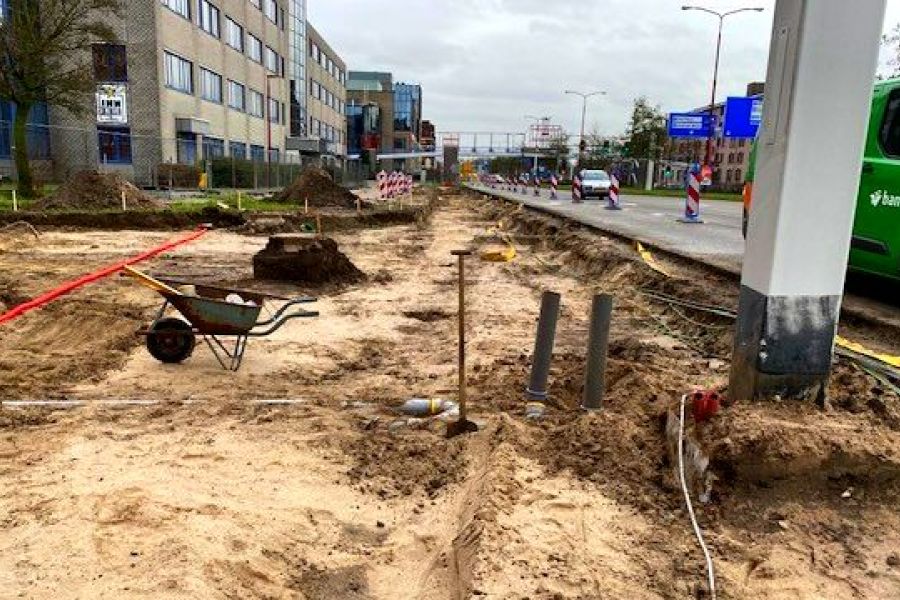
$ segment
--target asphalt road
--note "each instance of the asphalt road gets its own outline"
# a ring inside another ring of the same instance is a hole
[[[578,204],[571,202],[571,191],[559,192],[558,200],[551,200],[549,190],[543,190],[540,196],[534,196],[530,189],[527,195],[499,190],[489,190],[477,184],[471,188],[498,196],[560,216],[570,218],[589,225],[647,243],[671,252],[725,268],[735,273],[739,272],[744,250],[744,242],[741,232],[742,206],[740,202],[718,201],[701,201],[701,218],[704,223],[690,224],[677,221],[684,214],[684,200],[680,198],[636,195],[621,195],[622,211],[606,210],[606,200],[590,199]]]
[[[724,269],[739,276],[745,247],[741,231],[742,207],[741,202],[721,201],[701,201],[701,218],[704,223],[690,224],[678,222],[684,211],[684,200],[674,197],[621,195],[622,211],[606,210],[606,200],[592,199],[576,204],[571,201],[571,191],[559,192],[559,200],[551,201],[548,190],[542,191],[540,196],[534,196],[530,189],[528,195],[500,190],[491,190],[479,184],[469,185],[474,190],[497,196],[559,216],[567,218],[662,249],[666,251]],[[848,277],[842,307],[856,315],[900,330],[900,284],[852,273]]]

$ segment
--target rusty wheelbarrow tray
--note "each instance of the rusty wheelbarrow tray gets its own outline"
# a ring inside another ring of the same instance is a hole
[[[149,281],[163,284],[158,286],[150,285],[165,298],[155,318],[148,327],[137,332],[146,337],[146,345],[151,355],[165,363],[180,363],[187,359],[195,348],[197,335],[204,340],[219,363],[225,370],[236,371],[240,368],[249,338],[269,336],[291,319],[317,317],[319,313],[294,307],[318,301],[313,297],[286,298],[252,291],[197,284],[162,277],[156,278],[146,277],[145,283]],[[259,320],[266,300],[281,300],[286,302],[267,318]],[[172,285],[190,285],[197,295],[182,293]],[[232,294],[238,295],[246,304],[230,302],[225,299]],[[181,317],[166,316],[166,312],[171,306]],[[222,342],[224,337],[234,337],[233,343]]]

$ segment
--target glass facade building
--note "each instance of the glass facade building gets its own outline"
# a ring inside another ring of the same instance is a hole
[[[360,154],[365,150],[378,150],[380,146],[381,116],[378,104],[371,103],[366,105],[354,104],[346,105],[348,154]]]
[[[306,42],[307,34],[306,30],[307,12],[306,0],[289,0],[289,15],[288,19],[289,31],[289,68],[290,90],[290,130],[289,135],[293,137],[302,137],[307,135],[306,77]]]
[[[410,132],[418,141],[421,131],[421,117],[422,95],[421,86],[396,82],[393,87],[394,95],[394,132]]]

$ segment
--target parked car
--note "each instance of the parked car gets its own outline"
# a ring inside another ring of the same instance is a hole
[[[609,196],[611,182],[609,174],[603,170],[588,170],[581,171],[580,176],[582,183],[582,196],[586,198],[594,196],[598,198],[605,198]]]

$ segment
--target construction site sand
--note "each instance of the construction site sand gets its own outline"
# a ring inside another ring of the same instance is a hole
[[[697,291],[679,277],[683,265],[666,263],[676,281],[664,280],[630,257],[627,247],[595,237],[588,248],[579,232],[563,230],[553,223],[507,215],[504,221],[531,237],[515,263],[473,265],[468,298],[472,415],[482,426],[476,435],[445,441],[440,422],[411,423],[387,409],[410,397],[454,397],[456,282],[449,251],[465,245],[504,215],[471,210],[457,198],[427,225],[337,235],[341,248],[363,271],[380,275],[363,284],[334,288],[272,288],[283,293],[319,293],[321,318],[290,324],[269,338],[251,341],[242,371],[226,374],[202,347],[181,367],[157,364],[127,333],[149,317],[158,298],[129,280],[110,280],[0,329],[0,344],[19,353],[4,365],[3,398],[39,398],[52,395],[87,401],[82,410],[0,410],[0,589],[25,597],[306,598],[703,598],[705,571],[665,454],[661,415],[690,386],[722,384],[727,378],[728,329],[714,319],[694,325],[636,294],[636,284],[680,294]],[[724,411],[704,433],[721,441],[713,503],[697,508],[717,565],[721,598],[892,598],[900,587],[897,445],[899,400],[861,370],[841,362],[832,385],[833,408],[826,413],[812,407],[740,406]],[[23,296],[162,239],[161,233],[46,233],[43,243],[0,256],[0,281]],[[234,284],[249,282],[252,256],[267,240],[216,232],[147,266],[151,271]],[[521,409],[540,291],[548,287],[564,294],[551,385],[552,399],[546,420],[526,422]],[[606,408],[598,414],[578,411],[589,296],[600,288],[616,294]],[[813,468],[795,460],[774,477],[759,470],[787,457],[801,457],[803,449],[836,459]],[[711,276],[694,285],[716,290],[727,305],[736,292]],[[125,398],[158,403],[140,407],[111,407],[102,402]],[[255,401],[275,399],[294,403],[268,406]]]

